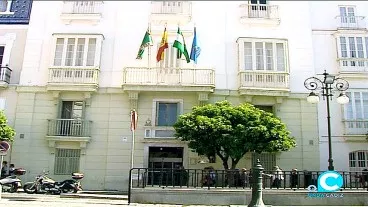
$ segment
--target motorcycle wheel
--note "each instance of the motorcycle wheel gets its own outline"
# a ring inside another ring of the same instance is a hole
[[[10,193],[15,193],[16,191],[17,193],[18,187],[17,183],[13,183],[10,189],[9,190]]]
[[[27,183],[29,184],[25,184],[23,187],[24,191],[29,194],[37,193],[36,192],[36,186],[32,183]]]

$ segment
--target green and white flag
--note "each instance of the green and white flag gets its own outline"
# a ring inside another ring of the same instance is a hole
[[[142,59],[142,57],[146,47],[153,45],[153,42],[151,36],[149,32],[149,30],[148,28],[145,34],[139,49],[136,59]]]
[[[177,38],[172,46],[178,49],[177,58],[178,59],[180,59],[182,55],[183,53],[188,64],[190,61],[190,59],[188,51],[187,51],[185,42],[184,37],[178,26],[177,37]]]

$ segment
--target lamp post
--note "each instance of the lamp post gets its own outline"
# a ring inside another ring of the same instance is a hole
[[[326,100],[327,115],[328,145],[329,156],[328,161],[328,171],[333,171],[334,170],[332,154],[331,137],[330,109],[330,100],[332,100],[333,92],[333,88],[341,93],[336,99],[339,104],[345,104],[349,102],[349,98],[345,95],[344,91],[346,91],[349,87],[349,83],[345,79],[339,78],[326,72],[326,69],[323,74],[324,79],[322,80],[318,78],[314,77],[307,78],[304,83],[305,87],[311,92],[307,98],[308,103],[319,103],[319,96],[315,92],[316,90],[320,90],[324,100]]]

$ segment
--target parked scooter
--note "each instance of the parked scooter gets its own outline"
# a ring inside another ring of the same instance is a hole
[[[21,180],[17,177],[26,173],[26,170],[25,170],[21,168],[17,168],[19,169],[15,169],[13,175],[7,176],[3,178],[0,180],[0,184],[2,188],[2,191],[5,192],[15,193],[21,186]]]
[[[61,182],[57,182],[47,176],[49,174],[46,172],[44,172],[40,175],[36,176],[36,180],[33,182],[28,182],[24,184],[23,188],[25,192],[29,194],[38,193],[49,193],[54,194],[67,193],[71,192],[76,193],[82,189],[80,181],[84,176],[82,173],[72,173],[72,179],[68,179]]]

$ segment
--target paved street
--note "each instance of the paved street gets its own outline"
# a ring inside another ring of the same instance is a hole
[[[7,193],[3,193],[0,202],[0,206],[13,207],[105,207],[128,206],[128,204],[125,196],[114,196],[88,195],[80,195],[78,199],[78,197],[68,198],[68,196],[50,195],[17,193],[13,194]],[[134,203],[129,206],[140,207],[182,207],[182,205],[155,204],[134,204]],[[185,206],[188,207],[226,207],[224,206],[211,206],[195,205]],[[247,207],[245,206],[235,205],[225,206],[228,207]]]

